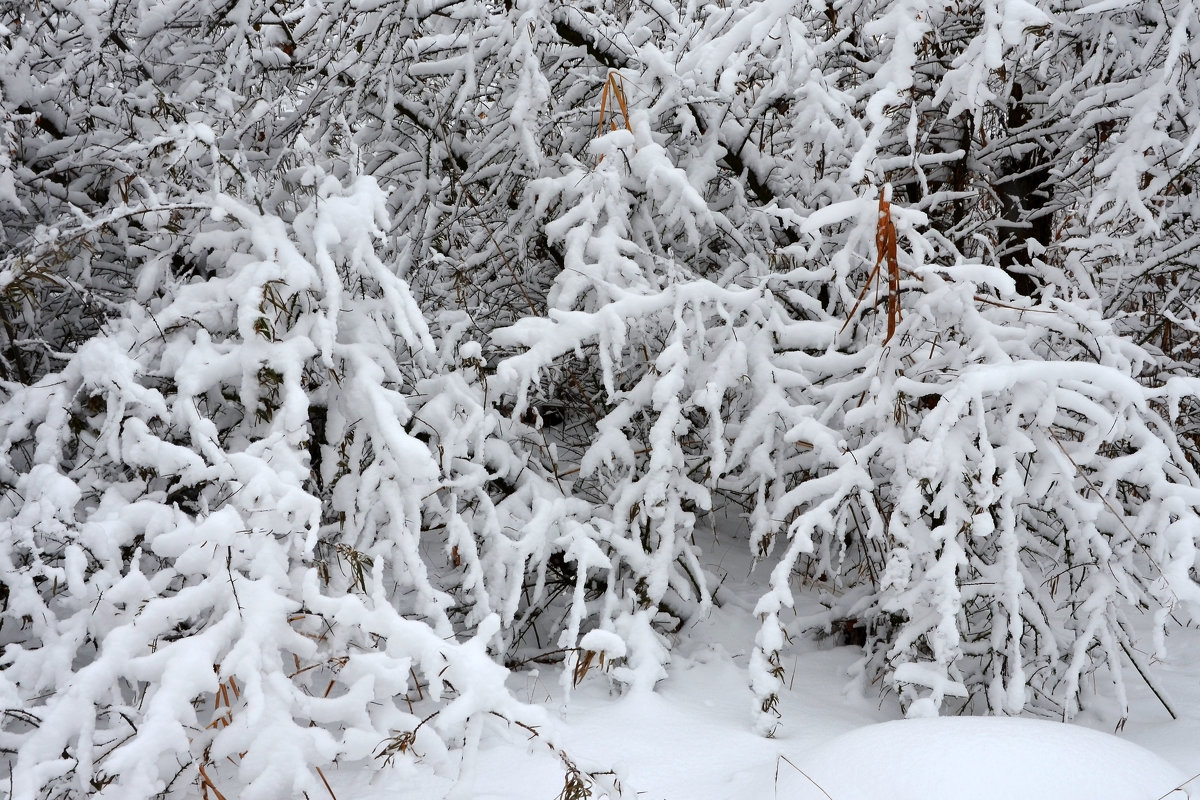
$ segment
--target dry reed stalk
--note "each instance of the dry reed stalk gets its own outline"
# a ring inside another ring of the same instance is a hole
[[[607,121],[610,128],[614,131],[618,129],[615,118],[616,110],[609,107],[609,98],[611,94],[620,110],[626,129],[632,132],[629,116],[626,96],[623,86],[623,80],[618,72],[610,71],[603,87],[601,95],[597,136],[598,137],[604,134]],[[606,109],[609,113],[606,120]]]
[[[208,776],[206,772],[203,764],[199,764],[199,772],[201,779],[202,793],[205,800],[207,800],[209,788],[211,789],[217,800],[227,800],[224,796]]]
[[[599,117],[596,136],[602,136],[607,132],[606,127],[613,131],[619,130],[615,116],[618,108],[624,122],[624,127],[632,133],[626,94],[623,87],[623,80],[618,72],[610,71],[602,89],[600,101]],[[602,154],[596,164],[603,162]]]
[[[214,698],[214,713],[219,713],[223,707],[229,710],[219,716],[217,716],[206,728],[222,728],[232,724],[233,701],[240,698],[240,691],[234,678],[231,675],[227,682],[221,682]],[[229,698],[232,691],[233,699]]]

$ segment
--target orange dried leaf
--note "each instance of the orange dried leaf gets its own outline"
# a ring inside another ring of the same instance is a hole
[[[590,669],[592,662],[597,654],[593,651],[588,651],[584,652],[581,658],[577,661],[573,670],[572,678],[574,687],[578,687],[582,682]]]

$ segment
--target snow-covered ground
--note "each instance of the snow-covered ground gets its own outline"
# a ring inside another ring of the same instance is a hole
[[[853,687],[847,674],[859,650],[796,637],[787,651],[788,688],[781,700],[782,724],[773,740],[753,734],[752,696],[747,686],[747,659],[757,627],[750,609],[756,592],[739,550],[709,551],[710,566],[725,575],[712,616],[681,633],[674,647],[671,674],[651,692],[620,695],[602,673],[592,671],[566,703],[558,666],[513,674],[510,684],[521,699],[545,708],[553,721],[537,738],[497,720],[490,722],[470,775],[456,782],[457,756],[439,763],[366,770],[326,770],[338,800],[557,800],[581,800],[585,795],[564,794],[564,763],[546,744],[551,737],[579,769],[603,774],[591,787],[591,798],[623,796],[640,800],[932,800],[1183,800],[1182,783],[1194,798],[1200,798],[1200,770],[1200,631],[1175,632],[1169,661],[1153,665],[1154,677],[1167,692],[1181,718],[1173,721],[1145,685],[1129,683],[1134,712],[1116,736],[1116,718],[1088,712],[1073,725],[1036,720],[957,718],[903,720],[893,701],[875,687]],[[614,792],[614,778],[624,794]]]

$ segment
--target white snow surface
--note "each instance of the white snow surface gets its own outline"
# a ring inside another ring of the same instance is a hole
[[[786,778],[789,790],[780,794],[795,800],[828,796],[838,800],[966,800],[1011,800],[1015,798],[1053,798],[1057,800],[1153,800],[1171,795],[1182,800],[1185,793],[1174,789],[1187,781],[1182,772],[1151,751],[1112,735],[1073,725],[1030,719],[987,717],[943,717],[894,721],[867,726],[838,737],[804,756],[797,769],[804,773]]]

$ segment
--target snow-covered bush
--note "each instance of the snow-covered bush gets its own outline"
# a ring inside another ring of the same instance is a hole
[[[427,727],[400,752],[432,758],[463,737],[471,747],[487,714],[535,722],[538,713],[515,702],[504,687],[505,670],[489,655],[502,625],[512,628],[528,560],[544,561],[549,544],[534,536],[509,538],[533,513],[517,499],[491,506],[486,485],[502,478],[537,501],[535,473],[493,436],[499,422],[461,369],[445,369],[409,289],[373,253],[385,219],[382,193],[369,178],[348,186],[315,174],[305,190],[311,196],[290,225],[222,196],[192,248],[204,253],[212,277],[180,285],[156,309],[133,305],[68,359],[65,368],[13,393],[0,416],[5,620],[2,692],[15,797],[64,792],[146,798],[199,780],[208,787],[240,785],[242,797],[272,797],[324,790],[314,769],[341,759],[368,760],[389,736]],[[435,554],[424,553],[432,529],[442,531]],[[452,635],[466,626],[472,638],[457,644]]]
[[[905,320],[890,343],[862,350],[869,360],[832,391],[816,391],[833,400],[821,413],[845,437],[843,463],[866,466],[869,504],[842,508],[854,521],[814,551],[819,555],[807,574],[828,579],[845,594],[831,601],[825,625],[850,619],[867,628],[867,667],[887,673],[912,714],[932,712],[949,696],[976,712],[1013,713],[1037,707],[1069,718],[1082,700],[1081,674],[1105,665],[1116,682],[1119,706],[1126,709],[1123,679],[1125,657],[1142,669],[1136,650],[1163,652],[1162,632],[1174,612],[1192,620],[1200,606],[1200,588],[1190,575],[1199,529],[1195,469],[1174,441],[1170,409],[1178,392],[1194,396],[1195,383],[1148,390],[1135,379],[1149,362],[1149,355],[1119,336],[1082,302],[1052,300],[1025,310],[981,295],[971,280],[945,278],[966,267],[915,270],[921,281],[906,296]],[[1130,624],[1145,609],[1154,609],[1154,643],[1135,644],[1146,626]],[[784,573],[778,571],[774,599],[763,599],[771,611],[789,599]],[[1006,275],[980,271],[975,279],[1003,285]]]
[[[639,593],[630,606],[673,608],[678,598],[707,600],[703,583],[692,577],[694,510],[711,508],[715,495],[746,500],[752,545],[770,565],[770,587],[757,608],[764,620],[752,673],[768,728],[782,677],[778,656],[786,634],[780,614],[793,604],[792,585],[797,569],[839,594],[819,626],[850,620],[869,629],[866,668],[886,674],[915,714],[934,711],[947,696],[969,698],[972,709],[1006,714],[1039,707],[1070,717],[1081,703],[1080,675],[1102,665],[1111,670],[1123,706],[1123,655],[1141,668],[1129,615],[1155,608],[1156,651],[1173,610],[1187,617],[1200,608],[1200,591],[1191,575],[1200,525],[1196,471],[1174,441],[1172,418],[1181,396],[1195,396],[1194,381],[1148,389],[1136,380],[1150,362],[1149,355],[1114,332],[1085,302],[1052,298],[1032,306],[1013,296],[1013,280],[995,267],[922,264],[916,249],[901,253],[903,316],[891,340],[862,320],[850,330],[837,318],[794,321],[772,286],[784,285],[777,274],[724,286],[698,279],[669,282],[651,292],[633,290],[589,312],[564,313],[522,323],[495,336],[527,345],[527,353],[502,362],[501,374],[527,375],[563,353],[593,345],[603,366],[611,406],[581,462],[582,477],[603,482]],[[840,211],[858,230],[875,225],[875,201],[844,205]],[[913,229],[896,213],[902,236]]]

